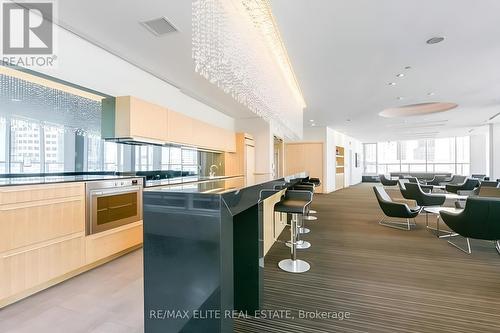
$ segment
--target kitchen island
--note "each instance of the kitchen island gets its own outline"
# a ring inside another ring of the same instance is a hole
[[[232,332],[234,311],[251,315],[260,309],[262,285],[262,270],[264,262],[263,239],[263,207],[267,196],[261,195],[277,188],[291,186],[308,175],[304,173],[245,187],[244,178],[238,177],[195,184],[151,188],[144,191],[144,290],[145,332]]]

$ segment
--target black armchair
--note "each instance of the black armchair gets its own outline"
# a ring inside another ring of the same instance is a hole
[[[467,177],[459,175],[453,175],[450,179],[443,182],[440,182],[439,185],[455,184],[459,184],[464,183]]]
[[[445,188],[447,192],[453,193],[457,193],[459,191],[471,191],[473,190],[480,185],[480,183],[478,179],[472,178],[467,178],[463,183],[459,184],[446,184]]]
[[[410,223],[410,219],[414,219],[419,213],[419,209],[413,209],[409,208],[407,204],[394,202],[392,200],[383,187],[377,186],[373,187],[379,205],[383,212],[384,216],[379,222],[380,225],[386,226],[399,229],[406,230],[411,230],[411,226],[417,225],[414,223]],[[385,221],[385,217],[400,218],[406,219],[406,222]]]
[[[444,182],[451,180],[451,179],[449,176],[445,175],[435,175],[433,179],[431,181],[427,181],[428,186],[429,185],[433,185],[437,186]]]
[[[467,248],[465,249],[450,241],[447,241],[452,245],[469,254],[471,253],[470,243],[469,238],[496,241],[496,249],[500,254],[500,198],[468,197],[465,208],[461,213],[454,213],[443,211],[440,215],[445,224],[457,234],[452,234],[452,237],[459,235],[466,238]]]
[[[396,186],[398,182],[397,180],[393,180],[385,177],[386,176],[382,174],[380,175],[379,176],[380,180],[382,184],[382,185],[387,186]]]
[[[425,193],[422,189],[421,185],[417,183],[406,183],[405,186],[407,191],[407,195],[412,199],[416,201],[418,206],[422,209],[425,207],[434,206],[439,206],[443,204],[446,200],[446,196],[441,194]]]

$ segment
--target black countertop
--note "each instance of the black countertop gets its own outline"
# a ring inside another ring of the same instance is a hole
[[[137,178],[139,177],[133,176],[102,175],[67,175],[63,176],[56,176],[22,177],[18,177],[0,178],[0,187],[3,186],[29,185],[44,184],[62,183],[71,182],[83,182],[105,180],[124,179]]]
[[[178,185],[194,183],[207,182],[216,181],[238,177],[244,177],[242,176],[217,176],[213,177],[201,176],[186,176],[182,177],[171,178],[158,180],[147,180],[144,187],[158,187],[169,186],[170,189],[172,185]]]
[[[144,215],[144,299],[145,333],[178,332],[233,332],[233,318],[224,316],[202,319],[192,316],[194,312],[218,311],[222,314],[235,310],[247,312],[251,314],[260,309],[262,296],[263,276],[263,216],[261,200],[266,199],[266,192],[274,192],[275,188],[288,188],[307,176],[307,172],[247,186],[243,177],[212,179],[206,182],[146,188],[143,193]],[[188,311],[192,315],[185,318],[160,318],[151,315],[157,309]]]

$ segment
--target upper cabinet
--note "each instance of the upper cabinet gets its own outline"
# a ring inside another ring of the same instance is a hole
[[[131,96],[122,96],[116,98],[103,101],[102,138],[123,139],[132,139],[130,141],[138,141],[155,144],[173,143],[220,151],[236,152],[236,145],[235,132],[217,127],[182,114],[139,99]]]
[[[134,137],[151,139],[161,141],[167,141],[168,119],[168,110],[159,106],[139,99],[131,96],[116,97],[115,118],[115,133],[116,137]]]

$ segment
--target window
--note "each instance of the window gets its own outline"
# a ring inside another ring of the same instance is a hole
[[[7,145],[5,144],[0,144],[0,173],[6,173],[8,172],[7,163]],[[0,143],[6,143],[7,141],[7,128],[6,119],[2,117],[0,117]]]
[[[104,154],[103,158],[104,162],[103,168],[104,166],[104,171],[118,171],[118,146],[116,143],[112,142],[104,142]]]
[[[102,160],[101,156],[103,149],[103,145],[101,139],[98,137],[87,137],[87,171],[99,171],[103,169]]]
[[[376,174],[377,172],[377,144],[375,143],[371,143],[369,144],[365,144],[364,147],[364,173],[367,174]]]
[[[44,126],[43,130],[45,139],[44,146],[45,150],[44,154],[45,154],[44,158],[45,166],[44,172],[50,173],[51,172],[65,172],[64,163],[64,128],[60,126]],[[54,140],[48,140],[52,138]]]
[[[153,146],[136,146],[135,149],[135,170],[138,171],[148,171],[153,170]]]
[[[364,144],[365,154],[364,170],[365,174],[380,174],[394,172],[438,172],[468,175],[470,171],[470,137],[467,136],[463,137],[439,138],[433,139],[397,141]],[[376,148],[377,154],[377,158],[373,159],[373,152]]]
[[[39,122],[19,119],[11,119],[10,126],[11,133],[10,138],[10,173],[37,173],[41,172],[41,149],[40,144],[30,144],[21,138],[23,138],[28,136],[34,138],[40,143],[41,137],[41,128]]]

